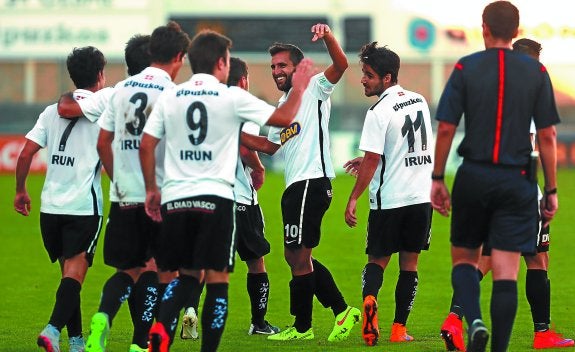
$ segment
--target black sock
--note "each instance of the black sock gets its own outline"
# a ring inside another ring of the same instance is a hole
[[[142,348],[146,348],[148,339],[148,333],[151,327],[155,317],[156,307],[159,301],[158,294],[158,277],[156,272],[152,271],[146,271],[139,276],[138,280],[135,284],[129,300],[132,299],[133,303],[133,311],[131,311],[131,316],[134,328],[132,342],[132,344],[136,344]]]
[[[331,308],[333,312],[334,316],[336,316],[347,309],[347,305],[328,268],[326,267],[316,259],[312,259],[315,276],[315,295],[321,304],[326,308]]]
[[[158,315],[156,320],[164,325],[166,331],[170,337],[170,341],[173,342],[176,329],[180,312],[186,302],[194,290],[199,284],[198,280],[195,277],[187,275],[181,275],[177,278],[176,278],[170,282],[167,287],[161,301]]]
[[[458,302],[454,294],[453,294],[451,303],[450,312],[450,313],[454,313],[460,320],[463,320],[464,315],[464,311],[462,306],[461,306],[460,302]],[[477,274],[479,282],[480,281],[484,278],[483,274],[481,270],[477,269]]]
[[[117,272],[107,280],[103,288],[100,304],[98,311],[108,314],[109,322],[111,326],[114,318],[120,308],[122,303],[127,300],[131,293],[134,283],[130,275],[124,272]]]
[[[269,279],[267,273],[247,273],[247,289],[251,305],[251,322],[259,327],[263,327],[265,324],[264,320],[267,312],[269,293]]]
[[[362,274],[362,296],[364,300],[369,294],[376,298],[378,297],[379,290],[382,287],[384,270],[381,266],[375,263],[367,263],[364,268]]]
[[[396,287],[395,294],[396,305],[394,323],[399,323],[405,325],[414,302],[418,285],[418,275],[417,271],[400,271]]]
[[[202,282],[198,284],[188,299],[184,307],[187,308],[192,307],[195,309],[196,313],[198,312],[199,304],[199,303],[203,289],[205,285],[205,284],[204,280]]]
[[[550,315],[550,294],[548,282],[547,271],[545,270],[528,269],[526,277],[526,296],[531,308],[531,312],[534,325],[534,331],[545,331],[549,329]]]
[[[290,282],[290,313],[295,316],[294,326],[298,332],[303,333],[310,329],[312,324],[313,299],[315,288],[315,277],[314,272],[309,273],[309,274],[297,276],[293,276]]]
[[[49,323],[55,327],[60,331],[68,322],[72,316],[80,306],[80,298],[81,284],[77,280],[67,277],[62,278],[56,294],[56,298],[51,317],[50,318]]]
[[[453,298],[464,310],[464,314],[469,327],[475,319],[482,319],[480,307],[480,287],[476,268],[469,264],[460,264],[453,267],[452,273]]]
[[[228,283],[219,283],[215,284],[206,284],[206,294],[201,319],[202,326],[201,349],[202,352],[207,352],[216,351],[219,345],[225,326],[226,320],[228,313]]]
[[[492,329],[491,352],[506,352],[508,346],[517,309],[517,282],[510,280],[498,280],[493,282],[491,302],[491,313]]]
[[[70,317],[66,325],[67,330],[69,338],[70,337],[81,337],[82,335],[82,322],[81,307],[81,303],[79,299],[77,308],[74,312]]]

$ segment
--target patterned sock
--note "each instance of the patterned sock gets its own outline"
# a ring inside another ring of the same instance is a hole
[[[180,312],[186,302],[199,283],[195,277],[187,275],[181,275],[173,280],[172,280],[167,287],[161,300],[159,312],[156,320],[164,325],[168,334],[170,337],[170,341],[173,342]]]
[[[267,273],[247,273],[247,289],[251,305],[251,322],[256,325],[262,327],[265,325],[264,319],[267,312],[269,293],[269,279]]]
[[[50,319],[48,323],[55,327],[60,331],[68,322],[80,305],[80,297],[81,285],[77,280],[67,277],[62,278],[56,294],[56,299]]]
[[[508,346],[517,309],[517,282],[510,280],[498,280],[493,282],[492,290],[491,305],[492,337],[491,344],[491,351],[498,352],[507,351]]]
[[[147,348],[148,334],[155,317],[154,314],[157,310],[156,308],[158,301],[158,277],[156,272],[152,271],[146,271],[140,275],[138,280],[134,286],[130,299],[133,297],[133,313],[131,310],[131,316],[134,328],[133,334],[132,343],[136,344],[142,348]]]
[[[219,345],[225,326],[228,310],[228,283],[218,283],[216,284],[206,284],[206,295],[203,308],[201,320],[202,327],[201,348],[201,352],[216,351]]]
[[[103,288],[100,304],[98,311],[105,313],[108,315],[110,325],[112,325],[112,321],[119,310],[123,302],[127,300],[131,293],[134,283],[130,275],[124,272],[117,272],[107,280]]]
[[[334,316],[336,316],[347,308],[347,304],[343,296],[337,286],[329,269],[317,260],[313,259],[312,261],[315,275],[315,295],[324,307],[332,309]]]
[[[406,324],[409,314],[413,306],[418,286],[418,275],[417,271],[400,271],[396,286],[395,295],[396,305],[394,323]]]
[[[384,272],[383,268],[379,265],[375,263],[367,263],[364,268],[362,274],[362,296],[364,300],[369,294],[377,298],[379,291],[383,284],[383,278]]]
[[[314,272],[308,274],[297,276],[293,276],[290,282],[290,313],[295,316],[295,321],[294,326],[298,332],[302,333],[310,329],[312,325],[313,298],[315,290],[315,281],[316,283]]]

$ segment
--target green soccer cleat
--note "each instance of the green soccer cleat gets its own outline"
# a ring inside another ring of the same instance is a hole
[[[101,312],[97,312],[92,318],[90,328],[90,334],[88,338],[87,337],[85,352],[104,352],[106,349],[107,339],[109,332],[109,323],[107,314]]]
[[[314,334],[312,328],[311,328],[306,331],[302,333],[298,332],[295,327],[291,327],[287,329],[276,334],[271,335],[267,337],[268,340],[279,341],[303,340],[310,340],[314,339]]]
[[[129,352],[148,352],[148,348],[142,348],[140,347],[136,344],[131,344],[130,347]]]
[[[361,311],[357,308],[349,306],[342,312],[336,316],[334,327],[328,338],[328,341],[331,342],[343,341],[347,339],[354,325],[360,321],[361,317]]]

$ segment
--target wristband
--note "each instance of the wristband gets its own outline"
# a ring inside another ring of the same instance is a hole
[[[555,188],[548,190],[544,190],[544,194],[546,195],[550,195],[558,193],[557,192],[557,188]]]
[[[431,176],[432,181],[433,180],[444,180],[444,174],[437,175],[433,174]]]

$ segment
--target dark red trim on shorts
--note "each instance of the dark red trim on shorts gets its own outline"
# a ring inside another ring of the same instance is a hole
[[[493,155],[492,160],[494,164],[499,164],[499,156],[501,140],[501,131],[503,115],[504,90],[505,84],[505,50],[500,49],[498,53],[499,61],[499,77],[498,94],[497,107],[496,124],[494,140]]]

